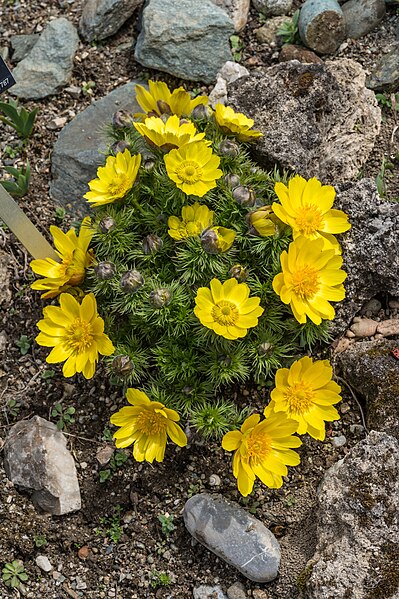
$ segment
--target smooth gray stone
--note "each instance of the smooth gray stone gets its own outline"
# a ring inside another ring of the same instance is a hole
[[[79,24],[79,32],[82,38],[89,42],[96,40],[102,40],[115,34],[122,26],[133,14],[135,10],[143,4],[143,0],[86,0],[83,6],[81,18]]]
[[[13,63],[18,63],[26,57],[40,38],[39,34],[23,34],[19,35],[15,35],[10,37],[11,47],[13,51],[12,58]]]
[[[140,81],[132,81],[114,90],[85,109],[63,128],[54,147],[52,155],[52,179],[50,185],[50,194],[53,199],[80,215],[89,212],[88,205],[82,196],[89,190],[88,182],[96,177],[97,167],[105,163],[105,158],[103,154],[108,146],[105,131],[106,124],[110,122],[114,113],[118,110],[123,109],[134,112],[141,111],[135,99],[135,83],[145,84]]]
[[[399,43],[395,43],[391,51],[383,56],[379,61],[367,79],[367,87],[375,91],[396,91],[399,84]]]
[[[193,599],[227,599],[226,595],[223,593],[222,589],[218,586],[200,585],[202,586],[197,587],[193,589]]]
[[[398,587],[399,485],[399,445],[397,440],[385,433],[371,431],[367,437],[352,448],[346,456],[327,471],[318,489],[317,538],[316,551],[304,571],[308,573],[303,596],[307,599],[378,599],[398,599]]]
[[[348,38],[357,39],[365,35],[377,27],[384,17],[386,12],[385,0],[348,0],[342,7],[346,25],[346,34]]]
[[[225,11],[217,6],[210,0],[202,0],[199,7],[198,0],[180,0],[177,6],[175,0],[149,0],[142,13],[142,28],[135,47],[135,59],[144,66],[160,70],[180,78],[208,83],[215,82],[217,73],[224,64],[232,58],[229,41],[230,36],[234,33],[234,24]]]
[[[29,420],[22,420],[18,422],[11,428],[4,447],[4,467],[7,477],[22,491],[30,492],[32,502],[43,511],[56,515],[62,515],[81,509],[81,499],[75,464],[72,456],[66,447],[67,440],[54,424],[38,416],[34,416]]]
[[[183,516],[186,527],[192,536],[220,558],[236,568],[245,576],[253,581],[262,583],[271,581],[277,577],[280,561],[280,547],[278,541],[266,526],[235,503],[227,501],[223,497],[202,493],[191,497],[185,504]]]
[[[76,29],[72,23],[64,18],[58,18],[47,25],[40,37],[29,53],[14,69],[13,74],[17,83],[10,91],[15,96],[27,99],[40,99],[57,93],[68,83],[72,75],[73,63],[74,56],[78,46],[79,38]]]
[[[326,54],[333,53],[345,39],[346,31],[346,26],[343,12],[339,4],[336,0],[306,0],[302,5],[298,24],[300,37],[303,43],[308,47],[320,54]]]

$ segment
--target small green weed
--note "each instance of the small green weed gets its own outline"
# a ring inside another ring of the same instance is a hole
[[[376,93],[376,98],[379,104],[383,107],[397,111],[399,111],[399,93],[393,94],[393,93],[389,96],[385,93]]]
[[[64,407],[61,402],[57,402],[54,406],[51,411],[51,416],[57,419],[56,424],[58,430],[62,430],[68,425],[74,424],[75,420],[73,416],[75,413],[75,408],[71,406],[67,407]]]
[[[115,472],[122,467],[123,464],[128,460],[128,456],[122,451],[116,451],[114,455],[111,458],[109,464],[109,468],[99,471],[99,475],[100,483],[103,483],[110,479]]]
[[[155,589],[159,587],[164,587],[168,586],[172,584],[172,582],[171,578],[169,574],[165,572],[159,572],[155,570],[150,573],[150,583],[152,588]]]
[[[46,538],[45,535],[36,535],[34,538],[34,543],[37,548],[40,548],[46,546],[48,543]]]
[[[244,45],[241,39],[238,35],[234,35],[230,36],[230,43],[232,51],[232,53],[234,61],[238,62],[241,60],[242,56],[242,51],[244,47]]]
[[[301,44],[301,39],[299,35],[298,25],[299,19],[300,10],[298,9],[293,13],[291,21],[284,23],[277,29],[276,36],[281,38],[284,44]]]
[[[0,116],[0,120],[14,129],[20,138],[25,141],[29,138],[32,133],[36,117],[39,109],[37,108],[29,112],[24,107],[20,107],[17,101],[10,98],[7,103],[5,102],[0,102],[0,111],[4,116]]]
[[[4,180],[0,181],[2,185],[6,190],[11,195],[15,197],[22,197],[27,194],[29,186],[30,178],[30,173],[31,173],[29,161],[27,161],[26,167],[19,169],[9,166],[4,166],[3,169],[15,179],[13,180]]]
[[[176,528],[173,522],[174,520],[174,516],[167,513],[163,514],[159,514],[157,517],[161,524],[161,530],[164,535],[168,538],[170,535],[175,529]]]
[[[113,516],[108,516],[102,517],[98,520],[102,526],[95,529],[96,534],[105,538],[109,538],[115,544],[119,542],[122,536],[123,532],[123,528],[121,524],[121,513],[122,509],[120,505],[115,506]]]
[[[19,339],[16,342],[17,347],[19,347],[21,355],[26,355],[29,351],[31,347],[31,341],[26,335],[22,334]]]
[[[95,89],[96,84],[95,82],[90,80],[91,81],[85,82],[83,82],[82,87],[83,94],[86,95],[92,96],[94,92],[93,91],[94,87]]]
[[[23,562],[20,560],[13,560],[12,562],[6,563],[2,571],[2,579],[6,586],[13,588],[17,588],[24,582],[28,580],[28,576],[25,572]]]
[[[56,207],[55,210],[55,217],[58,222],[62,222],[64,219],[66,215],[66,210],[62,207]]]
[[[41,378],[44,380],[51,380],[55,375],[56,374],[54,370],[52,369],[46,369],[41,372]]]
[[[105,427],[103,431],[102,440],[106,442],[112,442],[113,440],[113,436],[111,430],[107,427]]]
[[[12,398],[7,401],[6,406],[6,410],[8,414],[14,418],[18,417],[21,406],[20,402]]]

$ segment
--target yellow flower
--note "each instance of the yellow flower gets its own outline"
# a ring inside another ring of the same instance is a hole
[[[199,105],[208,103],[208,96],[198,96],[192,100],[189,93],[182,87],[180,87],[171,92],[165,82],[155,82],[150,80],[148,92],[142,85],[136,85],[136,99],[141,108],[146,112],[133,115],[137,118],[144,119],[148,116],[159,116],[163,114],[174,114],[178,116],[190,116],[194,108]]]
[[[83,219],[78,237],[73,228],[66,233],[56,226],[51,226],[50,231],[53,237],[56,251],[62,262],[57,262],[50,258],[33,260],[30,264],[33,272],[46,278],[36,281],[31,285],[32,289],[45,291],[41,297],[45,299],[54,297],[71,286],[75,286],[81,284],[85,277],[85,271],[89,267],[93,260],[93,254],[92,250],[88,250],[93,234],[90,228],[90,217]]]
[[[298,422],[297,432],[301,435],[307,433],[315,439],[324,440],[325,436],[325,421],[334,421],[340,418],[339,414],[333,405],[341,401],[341,387],[332,380],[332,368],[328,360],[314,361],[308,357],[303,357],[292,364],[290,369],[282,368],[277,371],[275,377],[275,387],[271,393],[271,401],[265,410],[265,415],[284,412],[290,418]]]
[[[63,376],[68,377],[81,372],[86,379],[92,378],[94,374],[99,355],[111,355],[115,349],[108,336],[104,334],[104,320],[98,315],[96,300],[92,292],[83,298],[81,305],[71,294],[63,293],[59,297],[60,306],[47,306],[43,311],[44,319],[39,321],[37,325],[40,331],[35,341],[40,345],[53,348],[45,360],[49,363],[56,363],[65,361],[63,368]]]
[[[255,210],[248,215],[248,222],[259,236],[264,237],[278,235],[281,226],[284,226],[280,219],[275,216],[270,205],[266,205]]]
[[[219,226],[213,226],[204,231],[201,236],[201,243],[204,250],[208,253],[215,254],[227,252],[231,247],[237,234],[231,229]]]
[[[105,166],[97,168],[97,178],[89,182],[90,191],[83,196],[89,203],[96,207],[111,203],[123,198],[132,187],[136,179],[141,162],[141,154],[132,156],[127,148],[124,152],[118,152],[116,156],[108,156]]]
[[[223,132],[227,134],[234,134],[239,141],[246,142],[251,141],[263,135],[260,131],[250,129],[254,126],[254,121],[241,113],[236,113],[231,107],[222,105],[223,104],[217,103],[215,109],[215,118],[218,125]]]
[[[181,147],[183,144],[201,140],[205,137],[205,133],[197,133],[193,123],[187,122],[180,124],[180,120],[178,116],[174,115],[168,118],[165,123],[161,118],[155,117],[147,118],[144,123],[133,123],[136,129],[149,143],[158,147],[162,150],[168,152],[172,149]],[[212,142],[206,142],[208,146]]]
[[[301,457],[292,449],[301,446],[301,440],[297,437],[291,435],[297,431],[297,421],[287,418],[286,414],[273,414],[260,422],[260,414],[253,414],[247,418],[239,431],[231,431],[225,434],[222,440],[222,447],[227,451],[235,451],[233,459],[233,474],[237,480],[239,492],[244,496],[249,495],[252,491],[256,476],[267,486],[271,488],[278,488],[282,486],[282,477],[288,474],[287,465],[292,466],[298,465]]]
[[[181,447],[187,445],[187,438],[180,426],[176,424],[180,419],[178,412],[165,407],[161,402],[151,401],[145,393],[137,389],[128,388],[126,396],[132,407],[124,407],[110,417],[111,424],[122,427],[113,436],[116,440],[116,447],[123,448],[133,444],[133,456],[138,462],[147,461],[151,463],[155,460],[159,462],[163,461],[168,436],[176,444]]]
[[[181,219],[175,216],[169,217],[168,222],[169,229],[168,232],[171,237],[176,240],[180,240],[189,237],[194,237],[199,235],[207,228],[213,224],[214,212],[209,210],[207,206],[195,202],[192,206],[183,206],[181,213]]]
[[[199,141],[186,144],[178,149],[171,150],[164,158],[165,163],[168,176],[176,185],[180,189],[188,195],[192,195],[200,197],[204,196],[208,191],[216,186],[216,180],[222,176],[223,172],[218,169],[220,162],[220,158],[214,154],[205,141]]]
[[[292,228],[294,240],[300,235],[311,239],[324,238],[324,249],[335,249],[336,253],[341,253],[340,246],[333,234],[345,232],[351,228],[347,215],[341,210],[332,209],[336,193],[334,187],[327,185],[323,186],[318,179],[312,178],[307,181],[301,176],[296,175],[288,182],[288,187],[279,181],[275,185],[275,191],[281,203],[273,203],[272,207],[274,212],[281,220]]]
[[[297,321],[302,324],[306,322],[308,316],[315,324],[319,325],[323,319],[333,320],[335,316],[335,311],[329,301],[341,301],[345,296],[345,290],[342,283],[346,278],[347,274],[340,269],[343,263],[341,256],[335,254],[335,250],[327,250],[323,248],[324,243],[322,239],[310,240],[303,237],[299,237],[289,245],[288,254],[285,250],[280,257],[282,272],[275,276],[273,282],[273,289],[280,296],[282,303],[289,304]]]
[[[264,311],[259,305],[261,299],[257,297],[249,298],[250,288],[244,283],[238,283],[234,277],[223,283],[214,278],[210,283],[210,289],[206,287],[199,288],[195,300],[196,305],[194,312],[201,324],[227,339],[235,340],[246,335],[249,329],[258,325],[258,319]]]

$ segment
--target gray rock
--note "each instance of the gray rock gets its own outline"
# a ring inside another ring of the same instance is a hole
[[[229,103],[240,112],[255,120],[255,127],[264,133],[254,146],[253,154],[258,162],[267,167],[277,162],[280,166],[297,172],[306,178],[317,177],[325,183],[336,183],[356,176],[372,150],[380,128],[381,112],[374,94],[364,87],[365,74],[360,64],[348,59],[338,59],[321,64],[302,64],[296,61],[286,62],[253,72],[246,78],[232,84],[229,88]]]
[[[385,0],[348,0],[342,7],[346,25],[346,34],[348,38],[357,39],[365,35],[374,29],[382,20],[386,13]]]
[[[315,555],[310,561],[307,569],[310,574],[305,589],[305,599],[345,599],[398,598],[397,562],[398,558],[399,512],[399,445],[397,440],[386,434],[373,431],[366,439],[360,442],[340,461],[327,471],[319,488],[318,531],[318,542]]]
[[[4,447],[4,468],[7,476],[20,490],[29,492],[35,506],[54,515],[62,515],[80,509],[81,501],[79,485],[74,461],[72,456],[66,447],[66,438],[57,428],[54,424],[38,416],[34,416],[29,420],[22,420],[18,422],[11,428]]]
[[[284,15],[288,13],[292,8],[293,4],[293,0],[252,0],[252,3],[255,9],[266,16],[275,16]]]
[[[286,16],[276,16],[278,17],[268,18],[263,26],[256,30],[256,37],[259,42],[269,44],[276,42],[276,36],[277,32],[281,26],[291,21],[291,18]]]
[[[10,41],[13,52],[12,57],[12,62],[17,63],[24,59],[34,46],[40,38],[40,34],[22,34],[20,35],[15,35],[10,37]]]
[[[228,599],[247,599],[247,595],[245,589],[245,587],[239,582],[235,582],[234,584],[230,586],[227,590],[227,595]]]
[[[399,84],[399,43],[395,43],[390,51],[381,58],[367,79],[367,86],[371,89],[377,91],[396,91]]]
[[[250,5],[250,0],[211,0],[226,12],[233,22],[236,33],[237,32],[241,31],[247,23]]]
[[[124,109],[134,112],[140,111],[135,99],[135,84],[144,82],[133,81],[118,88],[99,100],[93,103],[78,115],[62,130],[54,147],[52,155],[52,180],[50,184],[50,193],[53,199],[70,209],[73,205],[73,210],[78,213],[88,212],[87,203],[82,197],[88,190],[88,182],[95,177],[98,166],[104,163],[104,157],[102,153],[107,149],[107,143],[104,128],[117,110]]]
[[[321,54],[327,54],[335,52],[341,43],[344,41],[346,32],[346,25],[343,13],[339,4],[336,0],[307,0],[302,4],[298,25],[299,33],[303,43],[310,48]]]
[[[66,18],[58,18],[48,24],[28,55],[18,64],[13,73],[17,83],[11,90],[12,94],[22,98],[31,99],[40,99],[57,93],[68,83],[72,75],[73,61],[79,40],[76,28]]]
[[[219,586],[214,586],[202,585],[193,589],[193,599],[228,599]]]
[[[331,438],[332,444],[335,448],[339,448],[343,447],[346,443],[347,440],[345,436],[344,435],[340,435],[340,436],[333,437]]]
[[[231,57],[229,38],[234,31],[233,23],[224,10],[215,5],[211,0],[202,0],[199,11],[197,0],[180,0],[178,8],[178,19],[171,17],[176,14],[176,0],[150,0],[143,10],[142,19],[142,28],[135,47],[135,59],[144,66],[161,70],[183,79],[203,81],[207,83],[215,81],[217,72]]]
[[[395,202],[388,202],[379,197],[374,180],[370,179],[364,179],[356,183],[337,186],[337,196],[334,207],[342,210],[348,214],[352,227],[349,231],[339,237],[343,250],[344,263],[343,269],[349,274],[345,282],[346,298],[341,302],[335,304],[336,312],[336,317],[331,324],[331,332],[336,336],[343,334],[356,314],[360,311],[365,302],[379,293],[388,293],[395,297],[399,292],[399,254],[397,250],[397,245],[399,225],[399,204]]]
[[[220,70],[217,75],[216,84],[209,94],[209,103],[214,108],[217,103],[227,104],[227,86],[242,77],[249,75],[249,71],[243,66],[238,63],[231,61],[227,61]]]
[[[82,38],[89,42],[96,40],[102,40],[115,34],[121,27],[133,14],[135,10],[143,4],[143,0],[86,0],[83,6],[81,18],[79,24],[79,32]]]
[[[50,562],[47,556],[42,555],[38,555],[35,559],[36,565],[42,570],[47,573],[53,570],[53,567]]]
[[[381,303],[378,299],[374,298],[372,298],[364,305],[360,313],[363,314],[378,315],[378,314],[382,308],[382,304]]]
[[[268,528],[261,522],[236,504],[228,501],[220,496],[214,496],[204,493],[193,496],[186,502],[183,515],[185,524],[189,532],[202,544],[222,559],[239,570],[244,576],[256,582],[267,582],[277,578],[280,561],[280,548],[277,540]]]
[[[391,350],[397,346],[397,341],[389,341],[384,339],[365,342],[354,343],[344,352],[337,357],[337,364],[346,379],[357,392],[366,402],[366,420],[368,428],[386,432],[399,438],[399,361],[391,354]]]

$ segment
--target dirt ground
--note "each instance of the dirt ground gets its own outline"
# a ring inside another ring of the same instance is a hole
[[[74,421],[66,424],[64,430],[77,465],[82,497],[82,510],[71,515],[59,517],[37,514],[28,497],[18,493],[0,468],[0,568],[15,559],[23,560],[28,579],[21,591],[9,591],[0,579],[0,598],[23,596],[43,599],[77,597],[128,599],[151,597],[185,599],[191,598],[193,588],[201,584],[218,584],[225,590],[236,581],[242,582],[249,595],[260,599],[295,599],[300,597],[304,569],[315,548],[315,511],[317,486],[325,470],[349,451],[350,447],[365,435],[362,424],[360,406],[346,390],[340,407],[341,421],[331,424],[324,444],[304,437],[300,467],[291,470],[283,489],[274,492],[257,483],[253,494],[246,500],[239,496],[230,468],[230,459],[217,444],[198,445],[195,441],[183,450],[169,448],[164,463],[155,466],[134,463],[128,450],[115,453],[112,464],[101,467],[96,457],[98,450],[112,444],[109,417],[111,411],[124,403],[120,390],[109,386],[101,366],[90,383],[77,376],[66,382],[58,365],[50,367],[45,363],[46,351],[35,344],[36,323],[41,317],[42,301],[29,287],[32,280],[27,253],[0,222],[0,250],[8,256],[11,300],[0,309],[0,387],[0,452],[9,428],[17,421],[36,414],[56,422],[60,418],[52,415],[55,404],[75,408]],[[54,97],[25,104],[30,108],[38,106],[40,110],[34,135],[25,153],[18,150],[18,141],[11,131],[0,123],[0,166],[19,166],[28,157],[33,170],[29,193],[18,203],[45,235],[51,223],[68,229],[70,218],[61,214],[48,192],[51,151],[59,131],[54,128],[54,117],[65,117],[67,122],[96,99],[131,79],[163,78],[173,87],[184,83],[188,89],[198,88],[206,94],[210,90],[205,86],[179,81],[160,73],[144,70],[134,60],[131,48],[137,35],[136,15],[116,35],[96,46],[79,43],[71,85],[85,89],[77,100],[64,91]],[[187,498],[202,490],[218,492],[244,506],[269,526],[281,542],[282,558],[280,576],[273,583],[262,586],[247,580],[191,539],[183,524],[182,509]],[[8,46],[10,35],[40,32],[51,17],[66,16],[77,25],[81,3],[77,0],[6,0],[0,10],[0,46]],[[377,177],[384,165],[385,196],[391,199],[399,197],[399,150],[395,131],[398,113],[384,106],[382,128],[373,153],[363,170],[363,176]],[[387,17],[378,29],[360,40],[347,42],[336,55],[354,58],[368,71],[394,40],[399,21],[395,8],[390,8]],[[253,11],[247,26],[240,36],[244,45],[241,62],[250,69],[277,63],[279,47],[258,44],[254,31],[262,25],[257,13]],[[235,389],[246,403],[262,406],[268,400],[265,391],[257,388]],[[46,575],[35,563],[37,555],[46,555],[55,569]],[[345,435],[347,444],[337,450],[333,445],[331,437]],[[26,335],[29,346],[25,354],[21,353],[20,335]],[[173,530],[165,530],[158,517],[165,515]]]

